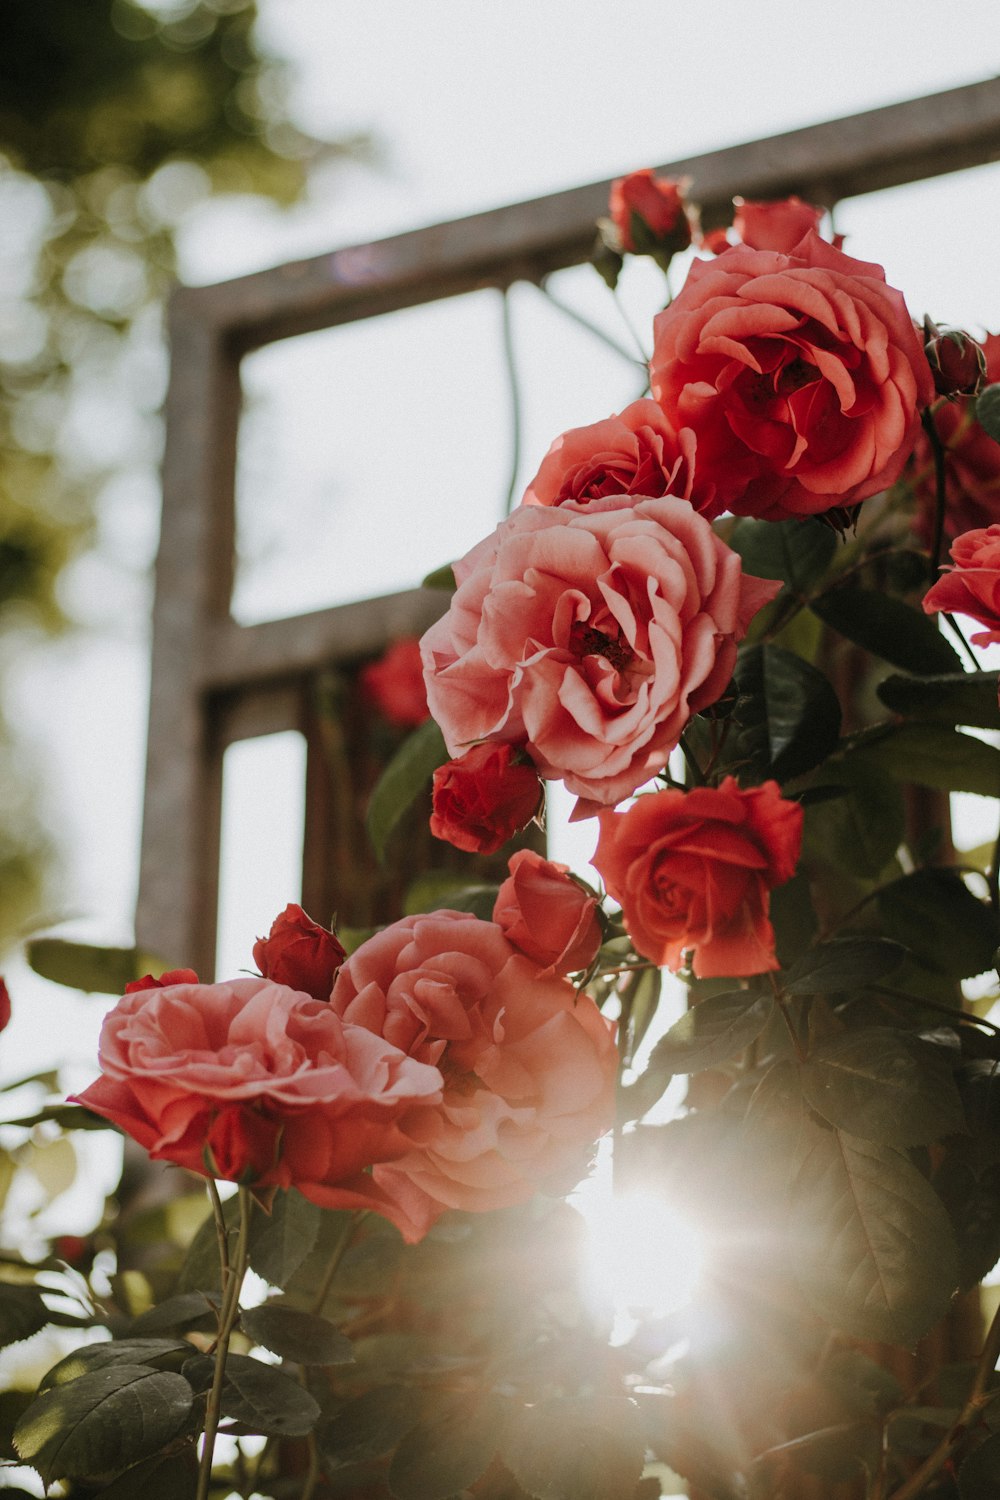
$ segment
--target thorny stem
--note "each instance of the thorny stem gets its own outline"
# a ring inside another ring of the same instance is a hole
[[[239,1313],[239,1297],[248,1262],[249,1232],[252,1204],[248,1188],[241,1186],[239,1190],[240,1216],[235,1261],[230,1262],[227,1246],[224,1250],[220,1240],[220,1258],[222,1270],[223,1293],[214,1352],[215,1361],[212,1384],[206,1408],[203,1448],[199,1470],[196,1500],[208,1500],[214,1455],[215,1440],[221,1413],[221,1398],[230,1339]],[[213,1198],[213,1211],[218,1201],[217,1228],[221,1220],[224,1233],[225,1227],[216,1189]]]
[[[502,342],[509,389],[511,414],[511,458],[510,477],[504,505],[504,516],[510,515],[514,505],[521,457],[522,435],[522,402],[515,355],[509,288],[504,288],[502,292]]]
[[[932,408],[926,408],[921,415],[921,422],[929,441],[933,458],[935,477],[935,521],[931,557],[933,574],[936,579],[940,569],[943,546],[946,497],[945,451],[933,417]]]
[[[215,1223],[221,1270],[221,1284],[224,1291],[229,1276],[230,1266],[227,1229],[222,1202],[214,1179],[208,1178],[207,1185]]]
[[[952,614],[943,611],[943,616],[963,648],[974,671],[978,671],[980,667],[980,662],[957,622]]]
[[[910,1005],[933,1011],[949,1018],[954,1025],[963,1022],[984,1029],[995,1034],[1000,1032],[1000,1028],[994,1023],[969,1011],[960,1011],[919,996],[914,996],[895,988],[878,983],[874,983],[869,986],[872,992],[882,995],[888,998],[906,1002]]]
[[[948,1460],[954,1448],[978,1420],[982,1410],[993,1397],[985,1390],[1000,1357],[1000,1307],[993,1316],[976,1368],[971,1390],[956,1422],[921,1465],[889,1496],[887,1500],[914,1500]]]

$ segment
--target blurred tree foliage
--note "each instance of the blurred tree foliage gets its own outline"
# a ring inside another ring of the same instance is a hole
[[[176,237],[183,215],[213,193],[253,193],[290,205],[303,193],[309,168],[318,158],[363,150],[363,139],[333,144],[304,136],[287,117],[287,69],[257,45],[255,0],[109,0],[39,0],[7,7],[0,58],[0,340],[0,706],[4,654],[15,630],[55,630],[65,623],[55,587],[62,567],[91,538],[100,490],[117,474],[121,504],[141,506],[158,456],[163,367],[159,307],[174,275]],[[0,949],[38,908],[49,846],[11,727],[0,718]]]

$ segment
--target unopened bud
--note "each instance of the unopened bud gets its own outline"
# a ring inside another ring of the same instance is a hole
[[[960,329],[937,325],[929,318],[924,318],[925,352],[932,371],[935,388],[938,394],[948,397],[977,395],[985,383],[987,374],[986,356],[983,347],[967,333]]]

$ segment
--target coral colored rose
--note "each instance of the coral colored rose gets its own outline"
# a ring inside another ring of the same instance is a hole
[[[198,977],[193,970],[185,968],[167,971],[158,977],[148,974],[127,984],[125,988],[125,994],[181,984],[195,984],[199,982]]]
[[[10,996],[5,981],[0,977],[0,1031],[4,1030],[11,1020],[12,1010]]]
[[[345,951],[335,934],[310,919],[299,905],[290,903],[272,924],[267,938],[258,938],[253,947],[253,959],[263,977],[321,1000],[328,998],[336,971],[345,958]]]
[[[975,399],[958,397],[955,401],[939,402],[933,413],[934,423],[945,449],[946,468],[945,491],[945,535],[950,538],[1000,522],[1000,445],[985,432],[974,416]],[[936,504],[936,485],[933,460],[929,441],[921,429],[914,453],[913,466],[920,517],[920,529],[928,543],[933,535]],[[1000,334],[989,334],[982,341],[986,364],[987,383],[1000,382]]]
[[[784,199],[771,201],[735,200],[734,230],[743,244],[757,250],[772,251],[790,254],[809,231],[817,231],[825,210],[794,196]]]
[[[464,755],[436,769],[433,778],[433,809],[429,827],[435,837],[466,851],[484,854],[495,852],[517,832],[528,824],[538,811],[542,796],[542,788],[533,766],[515,761],[516,750],[510,744],[482,744],[475,746]]]
[[[509,861],[509,877],[501,886],[494,906],[493,919],[514,947],[541,965],[544,972],[566,974],[585,969],[591,964],[601,946],[602,936],[596,896],[586,890],[571,877],[567,866],[547,860],[532,850],[518,850]]]
[[[626,811],[602,813],[599,843],[593,861],[613,897],[621,904],[625,926],[637,950],[652,961],[676,969],[690,951],[696,977],[749,975],[777,968],[774,933],[769,918],[769,891],[793,875],[801,844],[802,810],[798,803],[784,800],[775,781],[742,790],[731,776],[717,788],[701,787],[689,791],[669,790],[639,797]]]
[[[517,1204],[541,1189],[578,1180],[594,1143],[613,1121],[617,1053],[610,1026],[587,995],[578,995],[568,979],[544,975],[536,964],[513,948],[496,924],[454,911],[440,911],[395,922],[359,947],[340,970],[331,999],[332,1008],[347,1021],[368,1028],[422,1061],[437,1063],[445,1082],[441,1105],[410,1116],[411,1151],[392,1164],[374,1166],[367,1203],[394,1220],[409,1240],[418,1239],[445,1208],[484,1210]]]
[[[610,495],[633,495],[655,497],[671,494],[690,500],[699,512],[713,515],[714,488],[695,494],[695,436],[688,430],[675,435],[656,402],[642,398],[608,419],[567,431],[554,441],[524,495],[522,504],[554,506],[569,500],[583,502]]]
[[[75,1100],[132,1135],[155,1158],[168,1160],[200,1174],[283,1188],[294,1187],[322,1206],[329,1200],[331,1185],[356,1176],[373,1163],[399,1155],[411,1145],[400,1126],[408,1113],[438,1103],[442,1081],[436,1069],[409,1057],[369,1030],[345,1025],[328,1004],[264,979],[247,978],[219,984],[182,984],[127,994],[105,1018],[98,1052],[102,1075]]]
[[[986,645],[1000,642],[1000,522],[986,528],[968,531],[956,539],[950,550],[954,565],[940,577],[924,597],[923,608],[929,614],[937,612],[960,613],[968,616],[985,628],[971,638],[976,645]]]
[[[365,665],[358,675],[363,696],[391,723],[399,727],[417,727],[429,717],[418,638],[406,637],[395,641],[378,660]]]
[[[448,613],[424,634],[422,645],[430,706],[452,755],[479,740],[523,745],[543,779],[563,779],[569,791],[596,803],[616,803],[663,767],[691,714],[719,697],[731,677],[738,642],[757,610],[778,591],[779,584],[743,575],[741,562],[688,502],[674,497],[635,500],[620,495],[554,507],[522,506],[456,565],[457,588]]]
[[[699,485],[715,484],[717,504],[738,513],[777,520],[852,506],[892,484],[900,474],[918,435],[921,410],[934,398],[930,368],[901,294],[886,284],[882,267],[854,260],[810,232],[791,255],[736,246],[713,261],[696,260],[677,299],[655,318],[651,389],[674,429],[691,428],[696,437]]]
[[[674,252],[684,249],[690,242],[690,229],[686,216],[679,183],[675,180],[655,177],[652,169],[639,169],[612,183],[609,201],[609,215],[618,233],[622,251],[641,254],[660,244]]]

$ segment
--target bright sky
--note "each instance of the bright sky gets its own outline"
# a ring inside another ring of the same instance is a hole
[[[797,0],[715,0],[711,7],[647,0],[510,0],[490,6],[451,0],[416,6],[409,0],[261,0],[262,33],[293,62],[295,109],[305,127],[335,136],[370,129],[383,146],[383,168],[345,167],[323,173],[309,202],[289,213],[241,199],[199,210],[186,226],[181,259],[187,280],[208,281],[713,148],[982,78],[997,68],[1000,32],[995,0],[963,0],[946,11],[934,0],[843,0],[833,8]],[[444,306],[265,350],[247,363],[252,419],[241,456],[241,501],[250,559],[239,584],[241,617],[294,612],[354,595],[410,585],[493,525],[507,480],[507,396],[497,358],[496,301],[483,293],[461,308]],[[155,495],[139,477],[107,497],[99,553],[75,566],[66,582],[67,602],[88,628],[55,644],[25,650],[15,682],[15,714],[24,724],[67,858],[61,915],[80,917],[76,932],[96,941],[129,941],[136,880],[148,679],[145,570],[155,550]],[[841,207],[838,222],[854,254],[882,261],[915,312],[1000,329],[1000,293],[993,270],[1000,233],[1000,168],[988,168]],[[628,369],[524,290],[515,301],[527,411],[525,480],[559,430],[608,414],[634,395]],[[0,1075],[13,1076],[62,1056],[78,1060],[78,1083],[92,1076],[102,999],[80,999],[34,979],[16,962],[9,967],[16,1017],[0,1048]],[[229,886],[231,968],[247,962],[253,938],[294,894],[295,797],[288,785],[277,797],[285,819],[244,808],[240,816],[255,855],[243,887]],[[612,318],[595,275],[586,269],[568,274],[565,292],[602,319]],[[355,556],[371,558],[370,539],[381,514],[397,544],[357,587]]]

